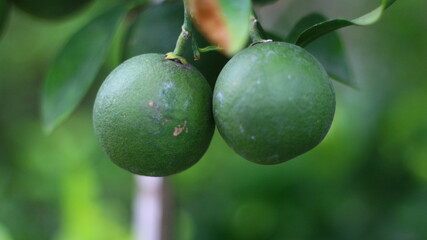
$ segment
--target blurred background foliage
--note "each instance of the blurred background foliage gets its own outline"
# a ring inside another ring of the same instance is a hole
[[[170,177],[175,198],[176,217],[173,236],[177,240],[258,239],[315,240],[420,240],[427,239],[427,69],[427,15],[427,2],[422,0],[401,0],[388,10],[380,23],[364,28],[353,27],[339,31],[344,41],[347,55],[358,90],[336,83],[337,111],[331,131],[321,145],[312,151],[292,161],[277,166],[260,166],[242,159],[230,150],[216,132],[209,151],[198,164],[183,173]],[[123,45],[117,40],[93,88],[76,113],[48,137],[43,133],[39,115],[40,90],[47,68],[60,48],[71,35],[91,18],[119,0],[97,1],[75,16],[53,22],[34,18],[13,7],[0,44],[0,240],[55,240],[132,239],[132,201],[134,194],[134,177],[113,165],[102,152],[92,132],[91,111],[96,91],[105,77],[121,60],[118,49]],[[316,10],[330,17],[356,17],[379,4],[375,1],[327,0],[281,0],[274,4],[257,9],[261,21],[266,29],[285,36],[300,17]],[[152,27],[150,34],[163,37],[168,34]]]

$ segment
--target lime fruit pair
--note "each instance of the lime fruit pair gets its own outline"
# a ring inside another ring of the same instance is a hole
[[[110,74],[99,91],[94,108],[94,123],[95,131],[104,149],[115,164],[133,173],[150,176],[166,176],[185,170],[197,162],[208,148],[213,133],[214,125],[212,114],[212,95],[210,87],[202,74],[191,65],[165,59],[161,54],[143,54],[126,61]],[[327,74],[319,62],[305,50],[295,45],[279,42],[257,44],[242,51],[227,63],[218,78],[213,96],[213,114],[219,131],[229,146],[246,159],[261,164],[275,164],[283,162],[309,151],[322,141],[329,129],[333,119],[335,108],[335,93]]]

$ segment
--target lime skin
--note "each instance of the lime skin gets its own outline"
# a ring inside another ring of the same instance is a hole
[[[13,0],[13,3],[20,9],[32,15],[40,18],[51,19],[56,19],[68,16],[76,12],[84,7],[93,0],[41,0],[37,1],[33,0]]]
[[[335,93],[331,82],[326,72],[319,62],[303,48],[291,44],[279,42],[257,44],[242,51],[232,58],[226,65],[220,74],[215,87],[213,101],[214,116],[219,132],[230,147],[240,155],[248,160],[261,164],[277,164],[289,160],[310,150],[320,143],[327,133],[332,122],[335,110]]]
[[[214,130],[214,122],[212,114],[212,91],[208,83],[199,71],[192,66],[165,59],[163,54],[144,54],[129,59],[116,68],[107,78],[102,85],[96,97],[93,113],[93,120],[95,132],[104,150],[113,162],[120,167],[138,175],[153,176],[165,176],[177,173],[190,167],[200,159],[209,146]]]

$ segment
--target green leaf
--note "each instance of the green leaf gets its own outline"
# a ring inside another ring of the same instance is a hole
[[[249,30],[251,6],[251,0],[235,0],[231,1],[229,0],[221,0],[220,2],[221,8],[223,12],[224,18],[227,24],[227,28],[229,32],[231,37],[231,41],[229,51],[232,55],[233,54],[241,50],[246,44],[248,38]]]
[[[200,30],[212,44],[222,47],[226,54],[231,56],[246,46],[249,30],[251,7],[251,0],[189,0],[191,12],[195,19]]]
[[[324,35],[315,41],[304,47],[319,60],[323,65],[331,78],[350,86],[356,86],[351,80],[349,68],[346,60],[344,47],[338,33],[334,32]],[[288,42],[294,42],[303,31],[309,27],[321,22],[323,22],[327,19],[323,15],[316,13],[312,13],[301,19],[291,31],[287,39]]]
[[[317,58],[317,59],[324,67],[331,78],[346,85],[353,87],[357,87],[351,76],[347,60],[345,56],[345,51],[343,45],[339,36],[335,33],[329,33],[316,41],[306,46],[306,49]]]
[[[44,126],[46,131],[50,132],[62,121],[68,117],[81,101],[89,89],[95,78],[107,54],[109,47],[112,43],[113,37],[126,13],[127,9],[126,5],[119,5],[95,18],[75,34],[71,38],[61,51],[51,66],[45,79],[42,94],[42,114]]]
[[[9,0],[0,0],[0,36],[1,36],[3,28],[6,22],[8,16],[10,5]]]
[[[376,22],[380,19],[383,14],[384,10],[392,5],[396,0],[383,0],[380,6],[374,10],[358,18],[351,20],[339,18],[337,19],[332,19],[321,22],[309,27],[303,31],[296,37],[292,43],[302,46],[306,46],[311,42],[324,35],[335,30],[345,27],[353,25],[363,26],[372,24]]]
[[[264,6],[262,5],[272,4],[278,1],[276,0],[252,0],[252,1],[255,5]]]

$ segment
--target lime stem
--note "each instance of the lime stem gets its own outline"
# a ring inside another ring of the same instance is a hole
[[[249,31],[249,35],[252,41],[252,42],[251,46],[260,43],[270,42],[273,40],[263,38],[264,29],[263,29],[256,16],[256,15],[255,11],[252,11],[252,13],[250,17],[251,22]]]
[[[205,46],[207,47],[199,48],[198,49],[200,53],[204,53],[212,51],[219,51],[224,50],[221,47],[217,46]]]
[[[192,32],[192,27],[191,16],[188,7],[187,0],[183,0],[184,6],[184,22],[181,28],[182,30],[177,40],[175,48],[173,52],[174,55],[182,57],[184,53],[187,40],[191,38]]]
[[[261,41],[263,40],[257,26],[258,25],[258,21],[256,17],[253,15],[251,15],[250,18],[251,21],[250,26],[249,35],[252,41],[252,42],[256,42]]]

